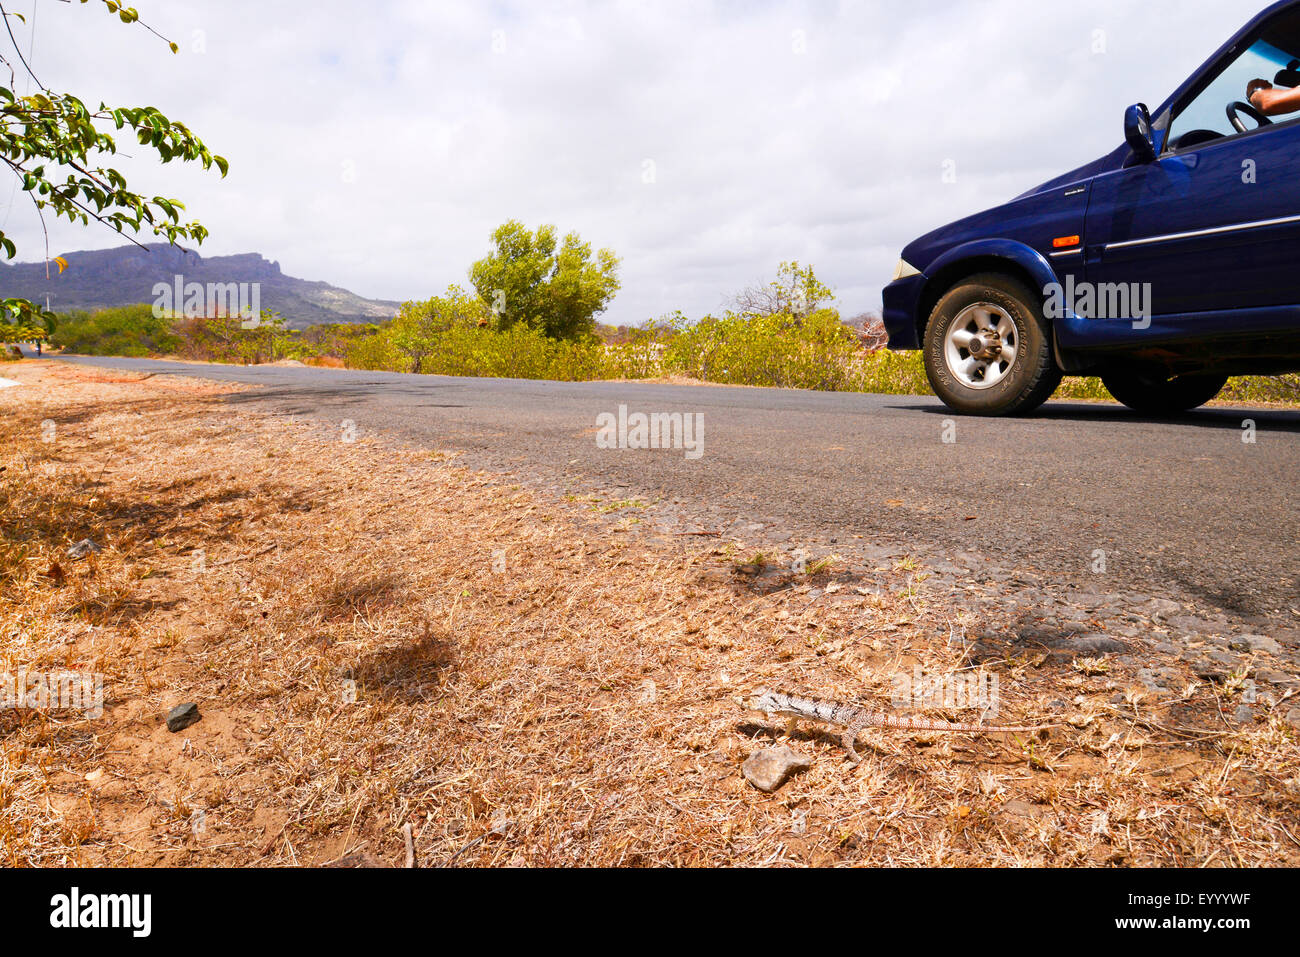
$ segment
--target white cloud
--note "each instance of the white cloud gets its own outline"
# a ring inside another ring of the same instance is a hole
[[[1136,100],[1157,103],[1261,7],[1258,0],[1049,3],[1033,0],[954,2],[679,0],[559,0],[399,2],[137,0],[143,18],[183,47],[176,58],[142,28],[125,26],[89,7],[37,0],[33,66],[46,84],[98,102],[153,105],[185,121],[232,164],[228,179],[193,168],[159,168],[138,158],[120,164],[136,188],[181,197],[212,233],[204,255],[259,251],[288,272],[384,298],[425,297],[465,278],[495,225],[509,218],[552,223],[622,255],[624,288],[605,320],[633,323],[677,308],[699,316],[745,285],[768,278],[784,258],[813,262],[849,313],[875,308],[902,245],[937,225],[999,202],[1118,146],[1123,108]],[[19,193],[5,228],[28,259],[40,257],[43,240],[29,204]],[[50,223],[53,252],[117,245],[112,233]],[[946,160],[956,163],[957,183],[940,182]],[[33,0],[10,0],[7,7],[30,15]],[[654,183],[644,182],[645,161],[654,162]]]

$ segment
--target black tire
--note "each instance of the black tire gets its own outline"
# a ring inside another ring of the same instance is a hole
[[[1115,399],[1136,412],[1153,415],[1170,415],[1195,409],[1213,400],[1225,387],[1229,377],[1220,375],[1187,375],[1171,378],[1155,374],[1126,371],[1102,375],[1103,384]]]
[[[936,394],[950,409],[965,414],[987,416],[1024,415],[1036,409],[1049,399],[1059,386],[1062,375],[1053,358],[1050,329],[1044,316],[1041,298],[1023,283],[1006,275],[990,273],[973,276],[947,292],[932,311],[925,333],[924,353],[927,376]],[[966,384],[948,362],[949,333],[970,308],[990,304],[1001,310],[1014,324],[1017,343],[1014,359],[1007,368],[998,370],[1003,377],[994,385],[979,389]]]

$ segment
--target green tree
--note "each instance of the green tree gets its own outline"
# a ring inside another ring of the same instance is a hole
[[[812,266],[803,267],[797,262],[783,262],[779,268],[777,279],[764,286],[749,287],[734,298],[735,309],[743,315],[754,316],[788,315],[795,317],[802,317],[827,307],[834,299],[832,290],[817,278]]]
[[[490,324],[491,313],[482,299],[468,293],[460,286],[450,285],[443,296],[435,297],[423,302],[408,302],[403,305],[387,331],[392,345],[405,359],[411,373],[418,374],[424,370],[426,360],[438,351],[444,336],[453,329],[484,327]]]
[[[470,278],[480,297],[491,309],[495,329],[506,330],[520,323],[543,332],[549,338],[576,340],[594,336],[595,316],[604,312],[621,286],[617,273],[620,261],[613,251],[605,248],[593,254],[590,244],[583,242],[577,233],[570,233],[560,243],[555,226],[543,225],[533,232],[515,220],[496,228],[492,236],[494,251],[471,267]]]
[[[139,145],[153,150],[162,162],[199,162],[206,169],[216,165],[224,177],[228,164],[224,158],[214,155],[182,122],[171,120],[154,107],[112,107],[102,104],[93,112],[75,95],[52,92],[33,72],[13,31],[13,22],[24,18],[8,12],[0,2],[0,19],[12,50],[0,49],[0,64],[8,68],[11,87],[20,69],[34,82],[39,92],[19,97],[10,87],[0,86],[0,163],[17,176],[44,223],[45,210],[87,226],[92,219],[122,234],[147,230],[171,243],[187,238],[201,244],[208,231],[197,222],[181,222],[184,205],[178,200],[132,192],[121,173],[104,165],[106,157],[117,153],[117,142],[106,129],[129,129]],[[52,329],[53,316],[24,299],[0,299],[0,338],[19,341]],[[114,0],[99,0],[108,12],[128,24],[140,22],[137,11]],[[18,253],[14,242],[0,231],[0,248],[10,260]],[[174,54],[179,50],[177,44],[166,41]]]
[[[235,317],[211,320],[237,327],[232,337],[237,346],[238,359],[249,365],[275,362],[285,357],[292,338],[283,316],[268,309],[262,309],[257,321]]]

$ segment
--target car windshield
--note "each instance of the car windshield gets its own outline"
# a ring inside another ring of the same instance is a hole
[[[1171,130],[1171,143],[1176,145],[1179,139],[1194,131],[1207,131],[1224,136],[1237,135],[1227,115],[1227,105],[1236,101],[1247,102],[1247,89],[1252,80],[1263,79],[1279,88],[1300,86],[1300,15],[1292,14],[1268,28],[1265,34],[1236,59],[1175,117]],[[1252,118],[1246,118],[1247,127],[1252,130],[1257,124]]]

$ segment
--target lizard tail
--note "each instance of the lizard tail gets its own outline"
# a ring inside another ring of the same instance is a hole
[[[1024,726],[999,726],[949,722],[937,720],[897,717],[890,715],[874,715],[871,723],[878,727],[894,730],[975,734],[979,735],[997,733],[1030,733],[1056,726],[1052,725]]]

